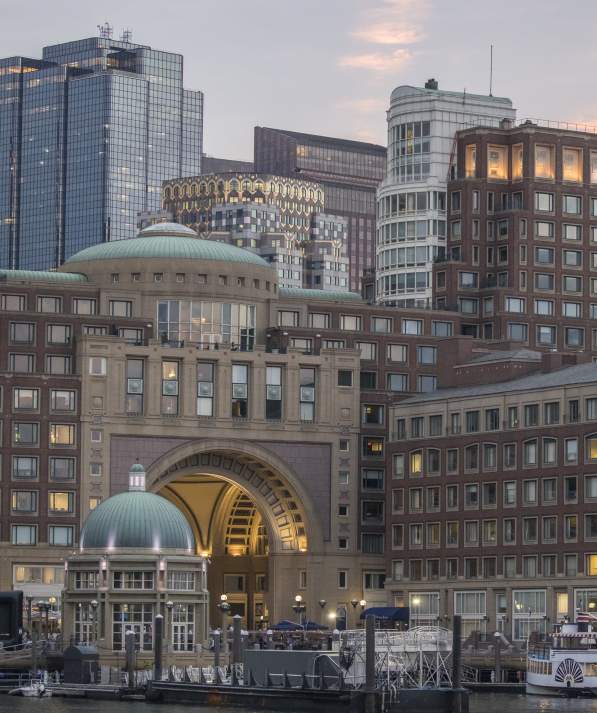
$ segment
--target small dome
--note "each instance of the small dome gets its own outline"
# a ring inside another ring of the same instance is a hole
[[[198,237],[197,232],[187,226],[180,224],[169,222],[164,222],[160,223],[155,223],[144,228],[138,233],[138,237],[156,235],[173,235]]]
[[[119,549],[156,550],[179,550],[189,553],[195,554],[195,541],[191,528],[181,511],[173,503],[158,495],[143,491],[129,491],[112,496],[98,505],[89,515],[81,531],[80,542],[81,550],[98,549],[110,552]]]
[[[130,473],[145,473],[145,470],[142,464],[141,464],[137,462],[130,468]]]

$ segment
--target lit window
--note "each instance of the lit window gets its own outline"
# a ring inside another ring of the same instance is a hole
[[[488,148],[488,158],[487,156],[488,167],[487,172],[488,178],[503,180],[508,178],[508,172],[507,167],[508,159],[506,146],[500,146],[490,145]]]
[[[465,161],[465,174],[466,178],[471,178],[475,177],[476,173],[476,144],[471,144],[466,146]]]
[[[582,182],[583,178],[582,161],[582,149],[576,148],[563,148],[562,153],[562,161],[563,181]]]
[[[542,145],[535,145],[535,177],[540,178],[553,179],[555,176],[554,146]]]

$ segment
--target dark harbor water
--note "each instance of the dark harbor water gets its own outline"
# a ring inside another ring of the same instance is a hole
[[[16,698],[0,694],[0,711],[15,713],[95,713],[191,713],[198,710],[199,706],[159,704],[147,704],[139,702],[87,701],[83,699],[77,700],[56,698],[48,699]],[[569,699],[503,694],[474,694],[471,698],[471,713],[585,713],[597,711],[597,699]],[[210,707],[204,709],[216,713],[242,713],[242,709],[236,708],[227,709]],[[246,713],[258,713],[248,709]]]

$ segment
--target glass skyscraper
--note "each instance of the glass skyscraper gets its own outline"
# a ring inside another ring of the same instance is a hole
[[[137,216],[139,212],[159,210],[162,181],[201,172],[203,120],[203,94],[183,88],[183,56],[105,37],[97,37],[43,48],[42,61],[16,57],[0,60],[0,268],[43,269],[55,267],[82,248],[101,242],[129,238],[136,234]]]
[[[263,127],[254,127],[254,157],[255,171],[311,180],[321,184],[325,191],[325,212],[347,218],[348,253],[350,261],[350,289],[360,291],[363,270],[374,268],[375,246],[375,197],[377,187],[385,175],[386,157],[386,148],[379,145]]]

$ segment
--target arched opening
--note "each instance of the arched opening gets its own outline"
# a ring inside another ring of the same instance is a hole
[[[147,488],[164,495],[180,508],[194,529],[199,553],[209,555],[208,584],[210,595],[210,623],[220,626],[222,616],[217,607],[221,594],[226,594],[231,607],[230,613],[242,615],[245,627],[265,628],[276,620],[289,615],[288,609],[297,585],[296,570],[306,567],[306,560],[314,550],[320,552],[323,542],[319,526],[312,514],[315,510],[296,475],[274,454],[259,446],[241,441],[222,442],[214,439],[187,444],[164,455],[147,468]]]

